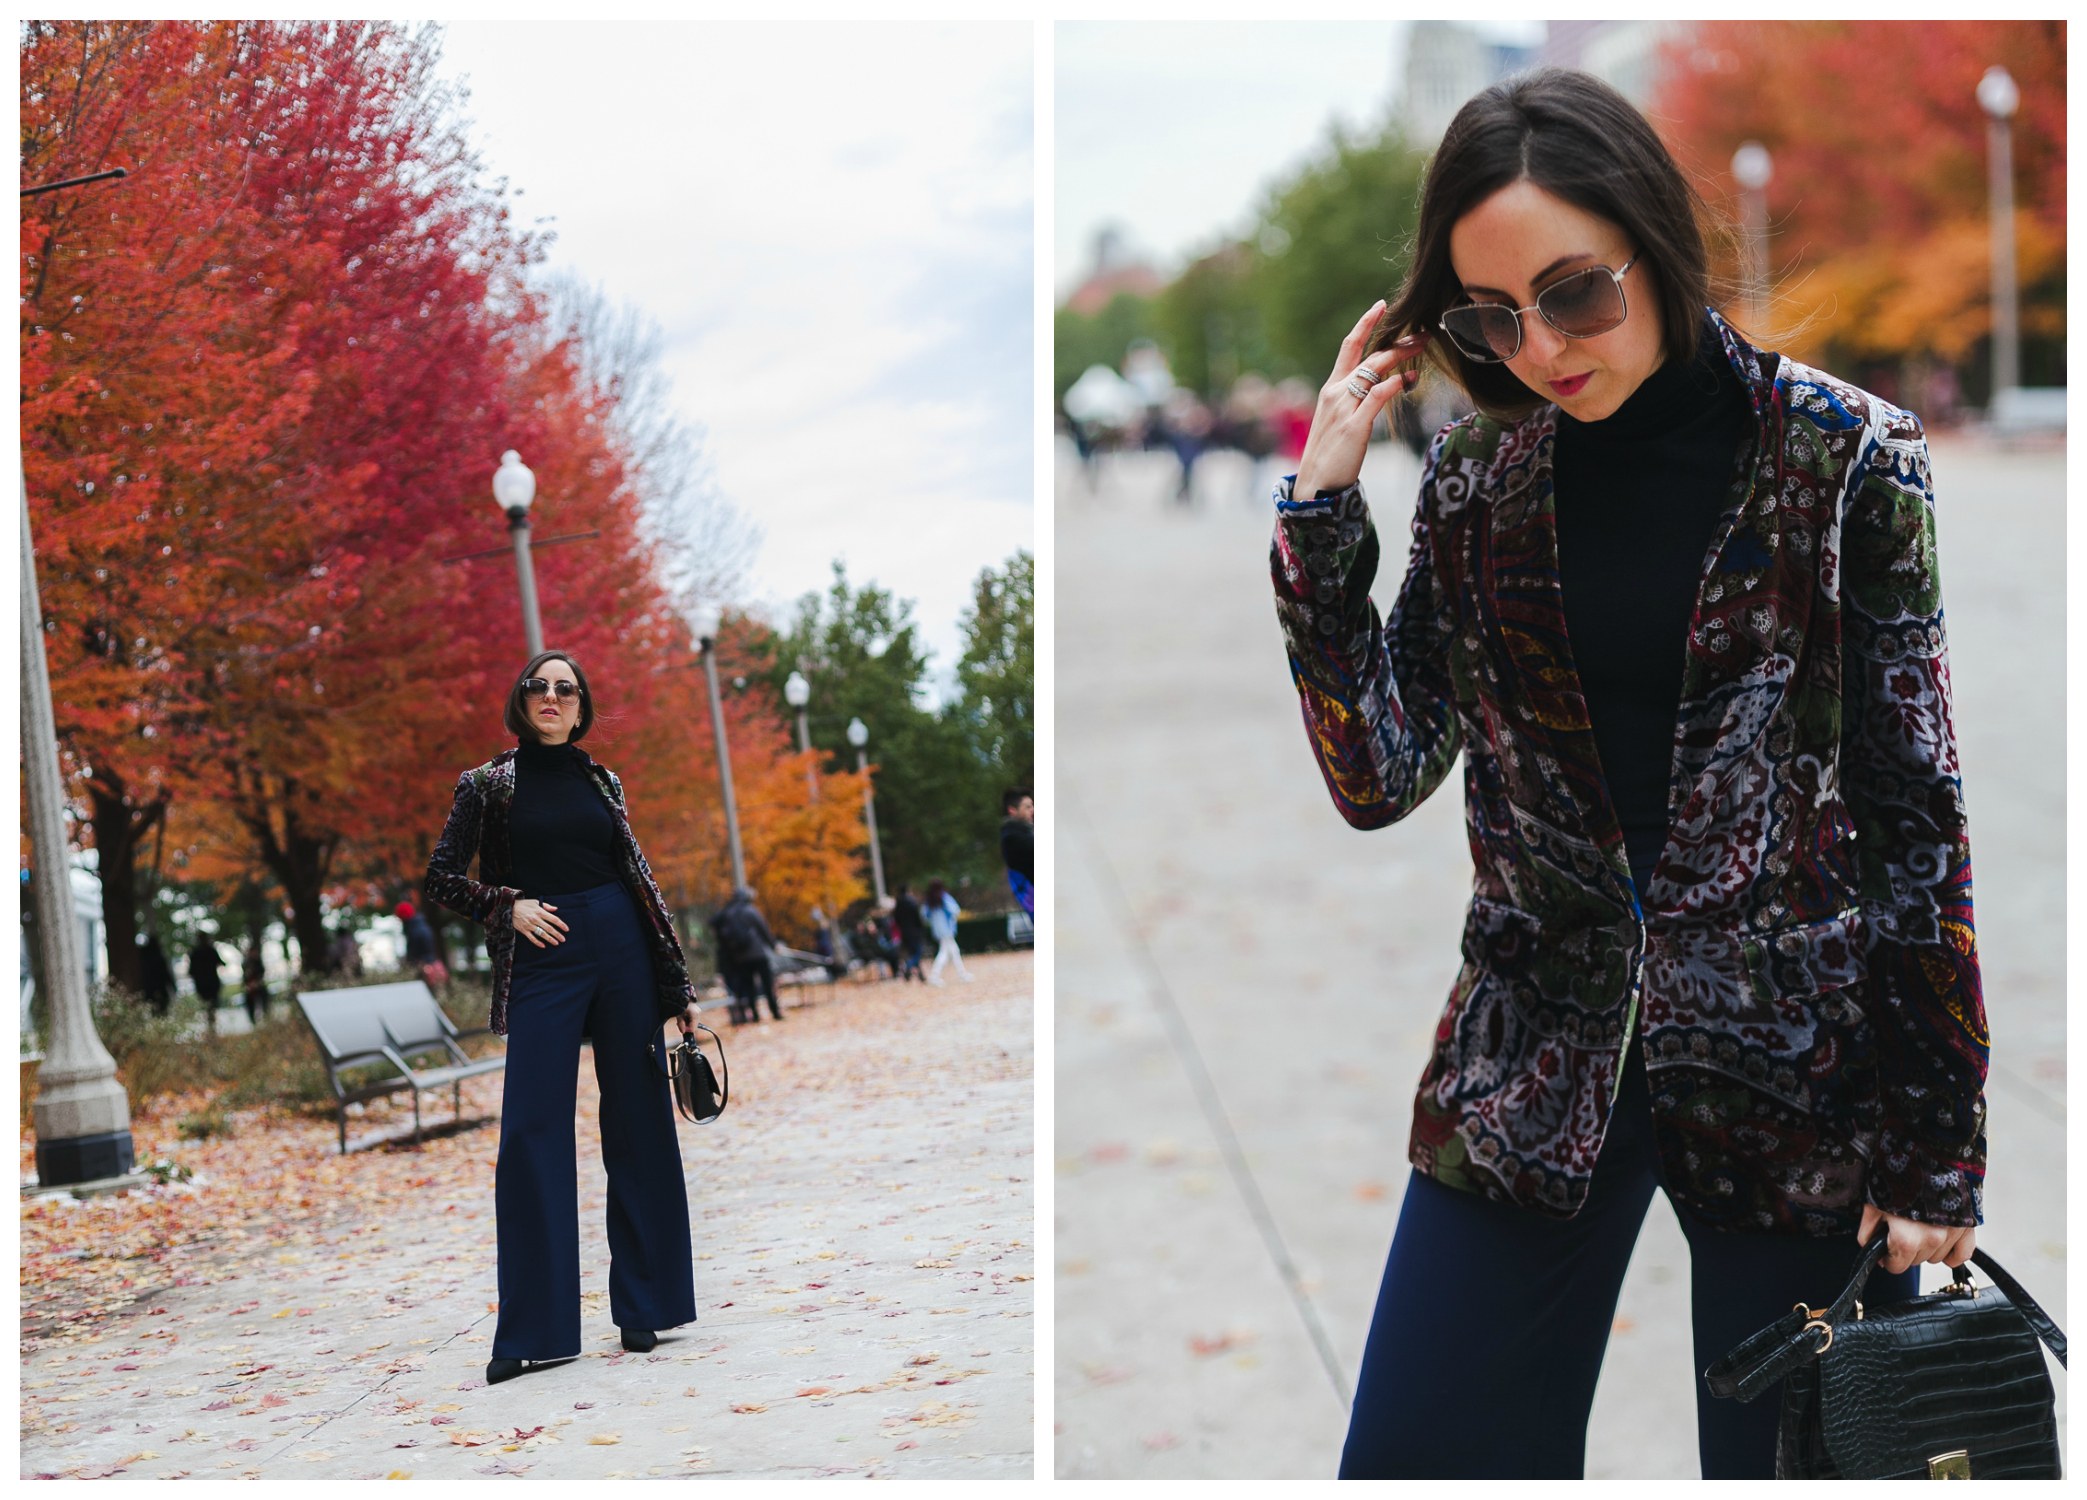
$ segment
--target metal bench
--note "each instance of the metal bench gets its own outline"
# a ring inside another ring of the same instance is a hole
[[[489,1027],[460,1031],[441,1009],[422,980],[300,993],[296,999],[318,1045],[337,1104],[340,1152],[345,1155],[347,1106],[402,1090],[413,1091],[415,1142],[421,1139],[420,1095],[446,1085],[452,1087],[455,1116],[461,1120],[461,1080],[505,1068],[505,1054],[472,1060],[459,1044],[464,1037],[489,1034]],[[343,1082],[344,1069],[386,1062],[401,1075],[350,1088]],[[448,1065],[416,1070],[408,1059],[439,1053]]]

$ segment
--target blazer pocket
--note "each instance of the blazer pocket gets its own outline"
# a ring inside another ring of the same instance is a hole
[[[1480,971],[1507,980],[1528,979],[1541,936],[1541,927],[1534,916],[1506,904],[1474,896],[1468,910],[1462,940],[1462,954],[1467,964]]]
[[[1756,997],[1764,1002],[1829,995],[1860,985],[1866,977],[1864,950],[1866,927],[1860,908],[1853,908],[1811,923],[1795,924],[1743,940],[1743,952]],[[1853,1002],[1853,995],[1839,997]]]

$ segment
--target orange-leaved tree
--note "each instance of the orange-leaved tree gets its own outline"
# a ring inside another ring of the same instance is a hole
[[[1708,200],[1737,209],[1729,162],[1742,141],[1758,140],[1774,161],[1767,193],[1774,303],[1762,338],[1816,364],[1879,367],[1872,377],[1890,384],[1900,367],[1960,367],[1981,386],[1991,325],[1987,123],[1975,96],[1980,78],[1991,65],[2007,67],[2021,90],[2012,130],[2018,266],[2026,375],[2031,383],[2062,381],[2065,217],[2065,23],[2061,20],[1718,21],[1698,23],[1670,44],[1654,118]]]

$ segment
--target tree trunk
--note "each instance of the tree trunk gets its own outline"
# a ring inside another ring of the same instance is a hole
[[[321,896],[338,842],[337,835],[311,833],[302,827],[293,808],[285,805],[274,818],[263,807],[242,817],[255,837],[262,860],[283,890],[291,909],[291,931],[300,947],[300,971],[308,975],[329,972],[334,965],[325,929]]]
[[[163,795],[140,807],[135,805],[120,775],[99,765],[87,785],[101,894],[102,917],[111,983],[125,987],[134,994],[142,991],[142,966],[137,945],[138,925],[135,855],[145,831],[164,816],[168,799]],[[57,876],[70,881],[62,868]]]

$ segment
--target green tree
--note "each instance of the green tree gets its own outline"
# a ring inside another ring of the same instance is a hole
[[[1336,125],[1319,155],[1272,189],[1258,225],[1258,299],[1268,339],[1278,362],[1268,373],[1275,378],[1299,373],[1314,381],[1324,378],[1340,343],[1363,310],[1379,296],[1389,298],[1404,275],[1415,230],[1425,158],[1407,143],[1395,126],[1371,136],[1351,137]]]
[[[1088,317],[1065,307],[1056,312],[1054,328],[1054,403],[1061,402],[1066,391],[1090,367],[1100,363],[1120,371],[1126,351],[1135,340],[1156,336],[1153,301],[1128,292],[1118,294],[1098,313]]]
[[[1243,372],[1268,371],[1276,355],[1268,342],[1260,286],[1261,258],[1253,244],[1234,242],[1191,263],[1155,300],[1158,340],[1178,385],[1220,398]]]
[[[981,760],[960,715],[927,708],[929,659],[918,639],[912,604],[872,584],[854,585],[836,560],[833,583],[825,594],[808,593],[798,601],[792,622],[772,638],[768,685],[780,706],[782,684],[792,670],[802,671],[813,688],[808,710],[810,736],[830,767],[855,768],[855,749],[846,742],[847,723],[858,716],[870,733],[866,751],[874,768],[877,818],[888,883],[921,882],[939,876],[949,882],[983,883],[997,872],[997,809],[990,765]]]
[[[977,758],[1002,788],[1033,785],[1034,702],[1034,558],[1028,551],[1017,551],[1002,568],[984,568],[973,584],[973,603],[960,622],[966,643],[956,671],[961,697],[950,709],[966,724]]]

